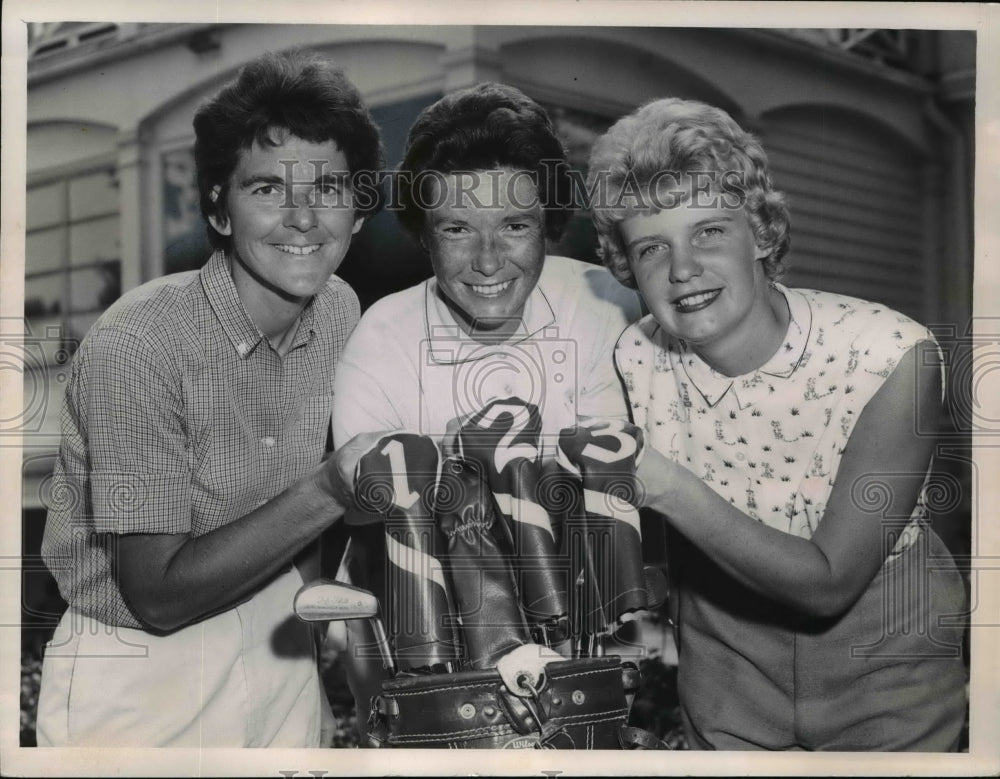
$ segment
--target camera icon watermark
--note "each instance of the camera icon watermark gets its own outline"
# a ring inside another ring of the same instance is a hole
[[[431,337],[419,343],[420,398],[419,432],[438,439],[445,435],[447,421],[465,419],[480,412],[496,399],[515,398],[542,409],[555,404],[566,405],[575,416],[579,388],[579,349],[575,340],[559,336],[559,327],[552,325],[526,339],[494,343],[472,341],[453,326],[432,328]]]
[[[0,371],[4,386],[22,385],[23,393],[21,406],[4,405],[0,414],[0,447],[17,437],[24,444],[58,444],[58,416],[63,395],[70,373],[71,358],[78,344],[77,340],[68,336],[61,325],[51,325],[34,329],[25,318],[2,318],[0,322]]]

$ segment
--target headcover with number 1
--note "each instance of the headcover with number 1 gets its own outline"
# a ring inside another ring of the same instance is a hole
[[[400,670],[427,668],[454,662],[460,656],[453,616],[454,599],[440,559],[446,552],[446,542],[430,510],[440,471],[440,451],[429,437],[411,433],[396,433],[383,437],[358,461],[355,494],[362,509],[384,515],[388,564],[388,624]]]

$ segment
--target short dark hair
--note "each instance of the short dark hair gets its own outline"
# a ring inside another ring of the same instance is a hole
[[[546,111],[536,102],[513,86],[490,82],[450,93],[423,110],[410,129],[399,177],[399,220],[412,235],[419,237],[424,227],[424,204],[429,202],[425,187],[432,178],[420,175],[426,171],[445,174],[463,171],[479,171],[507,168],[532,172],[536,179],[539,199],[545,215],[545,233],[552,241],[559,240],[571,212],[571,179],[567,168],[565,150]],[[419,179],[418,190],[411,185]]]
[[[202,217],[222,216],[230,176],[237,167],[241,153],[250,149],[253,144],[276,146],[275,131],[284,131],[312,143],[335,141],[345,156],[355,185],[361,175],[365,177],[365,197],[356,204],[357,216],[372,216],[381,208],[383,200],[381,188],[374,185],[384,166],[384,153],[380,133],[358,91],[339,68],[323,57],[306,51],[298,50],[284,53],[266,53],[243,66],[235,79],[197,110],[193,121],[196,137],[194,152]],[[213,247],[229,250],[232,238],[221,234],[208,223],[208,236]],[[221,188],[218,197],[212,197],[215,187]]]

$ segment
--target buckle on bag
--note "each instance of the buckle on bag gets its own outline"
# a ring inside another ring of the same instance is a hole
[[[388,739],[388,720],[390,716],[398,716],[398,706],[393,698],[386,699],[383,695],[374,695],[370,700],[370,709],[366,724],[366,736],[369,747],[376,748],[382,747]]]
[[[524,703],[524,699],[512,693],[503,683],[496,687],[495,696],[503,713],[514,731],[520,735],[527,735],[534,732],[537,721],[534,714]]]
[[[537,696],[537,691],[543,689],[546,683],[545,676],[546,665],[552,660],[562,660],[561,655],[546,647],[534,644],[525,644],[513,649],[497,661],[496,669],[508,690],[515,695],[522,697]]]
[[[546,664],[551,661],[562,659],[560,655],[547,647],[534,644],[527,644],[518,647],[505,655],[496,663],[496,669],[503,682],[497,689],[497,698],[512,727],[522,736],[537,732],[540,738],[537,748],[546,747],[559,733],[566,734],[565,728],[551,722],[542,705],[540,694],[547,684]]]
[[[528,674],[523,674],[516,679],[519,690],[528,690],[530,694],[524,695],[512,693],[506,685],[502,684],[498,687],[496,697],[503,711],[514,730],[520,735],[538,734],[539,738],[536,748],[545,748],[558,736],[563,735],[569,738],[564,726],[558,725],[550,720],[543,707],[540,697],[540,689],[536,688]]]

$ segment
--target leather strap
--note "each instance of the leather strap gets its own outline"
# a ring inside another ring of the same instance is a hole
[[[638,692],[641,682],[641,678],[639,670],[633,663],[627,662],[622,662],[622,680],[623,688],[626,694]]]
[[[572,738],[568,736],[564,727],[553,722],[546,713],[537,694],[529,697],[517,696],[511,693],[505,685],[501,684],[497,687],[496,697],[501,709],[516,732],[522,734],[537,733],[539,737],[538,748],[544,748],[558,738],[568,737],[571,748],[575,746]]]
[[[619,728],[619,740],[623,749],[660,750],[671,750],[672,748],[665,742],[646,730],[631,726],[624,725]]]

